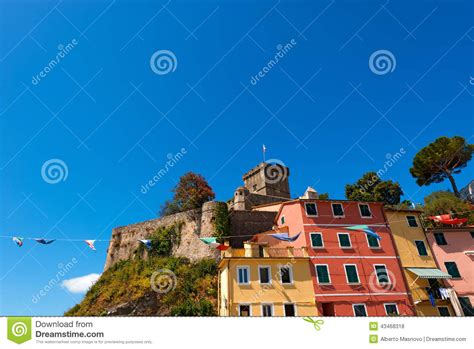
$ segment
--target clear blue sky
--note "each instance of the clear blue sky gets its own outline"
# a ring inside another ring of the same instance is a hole
[[[231,2],[93,1],[1,1],[0,96],[1,146],[0,150],[1,202],[0,235],[82,239],[109,239],[112,228],[156,217],[156,213],[180,176],[187,171],[199,172],[207,178],[221,201],[230,198],[235,187],[241,184],[241,175],[262,160],[262,143],[267,146],[267,158],[278,158],[291,168],[290,184],[293,196],[298,196],[310,185],[334,198],[344,198],[344,186],[360,177],[365,171],[382,169],[387,157],[404,149],[405,153],[383,177],[398,180],[408,197],[419,203],[430,192],[449,188],[448,182],[419,189],[408,171],[416,151],[442,135],[459,135],[473,141],[473,39],[473,3],[469,1],[384,2],[380,1]],[[0,239],[0,314],[60,315],[83,297],[56,285],[35,304],[31,299],[74,257],[78,263],[59,281],[102,272],[108,243],[96,242],[97,252],[92,251],[82,242],[60,242],[45,247],[29,240],[21,249],[8,239]],[[177,60],[174,71],[161,76],[150,69],[150,57],[158,50],[172,50]],[[51,159],[60,159],[67,165],[67,179],[56,184],[48,184],[41,175],[42,164]],[[377,50],[389,50],[397,62],[392,71],[380,76],[369,69],[369,57]],[[165,165],[169,154],[177,154],[183,147],[187,152],[146,195],[139,189]],[[250,80],[277,54],[277,46],[292,42],[296,44],[254,85]],[[37,82],[31,82],[57,54],[60,46],[73,42],[72,49]],[[472,164],[455,178],[461,188],[472,178]]]

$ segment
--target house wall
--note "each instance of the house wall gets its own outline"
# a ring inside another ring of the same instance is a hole
[[[284,316],[284,311],[283,307],[285,303],[294,303],[296,306],[296,312],[297,316],[317,316],[318,312],[315,306],[309,263],[308,259],[297,259],[248,258],[230,259],[229,266],[228,290],[229,295],[228,310],[230,316],[239,316],[238,308],[239,304],[250,304],[251,308],[252,316],[261,316],[261,304],[273,304],[274,316]],[[292,265],[294,283],[291,285],[282,285],[280,281],[278,271],[280,265]],[[239,285],[237,281],[237,266],[248,266],[250,269],[250,285]],[[271,266],[271,271],[272,281],[271,285],[261,285],[259,281],[258,266]],[[224,259],[220,264],[227,263]],[[223,282],[225,278],[220,278]]]
[[[285,221],[291,236],[301,229],[304,233],[304,239],[299,238],[294,244],[299,247],[307,246],[310,259],[313,266],[310,271],[312,276],[315,296],[319,311],[323,313],[325,307],[331,306],[333,314],[340,316],[353,316],[352,304],[366,303],[368,314],[374,316],[385,316],[384,303],[397,303],[399,314],[414,315],[413,306],[409,297],[408,290],[398,258],[393,239],[384,215],[381,203],[368,203],[372,214],[370,218],[361,217],[358,202],[323,200],[300,200],[292,203],[284,204],[277,218],[277,222],[280,226],[281,215],[285,215]],[[348,226],[366,224],[381,236],[380,247],[375,249],[368,247],[367,235],[363,232],[343,229]],[[323,286],[318,283],[315,270],[315,264],[324,264],[328,266],[332,284]],[[391,287],[378,285],[374,268],[376,264],[385,265],[391,281]],[[359,285],[349,285],[346,278],[344,264],[356,264],[360,281]],[[311,232],[319,232],[323,234],[324,248],[312,248],[310,236]],[[338,236],[341,232],[349,234],[353,248],[344,249],[339,246]],[[306,215],[305,205],[308,201],[316,203],[318,214],[315,218]],[[341,203],[344,209],[345,217],[333,217],[331,203]]]
[[[413,273],[406,269],[410,267],[425,268],[438,268],[429,244],[420,221],[420,212],[414,211],[405,211],[385,210],[388,223],[389,222],[394,241],[400,256],[400,260],[415,306],[418,315],[423,316],[439,316],[437,306],[447,306],[451,314],[455,314],[449,301],[443,300],[435,300],[435,306],[431,305],[428,294],[426,290],[430,285],[428,280],[419,278]],[[420,240],[424,241],[429,256],[420,256],[415,244],[415,240]],[[406,216],[415,216],[419,227],[409,227]],[[439,280],[442,285],[444,280]]]
[[[453,278],[446,280],[449,285],[454,288],[458,296],[464,296],[469,298],[474,307],[474,256],[464,253],[469,250],[474,250],[474,240],[469,231],[474,231],[473,227],[467,227],[462,229],[451,229],[451,228],[431,230],[427,230],[427,238],[433,253],[438,263],[440,269],[447,272],[446,268],[444,263],[448,261],[455,261],[461,275],[460,279]],[[439,246],[436,242],[433,233],[436,232],[443,232],[448,245]]]

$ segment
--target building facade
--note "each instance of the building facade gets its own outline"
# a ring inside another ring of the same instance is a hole
[[[386,208],[385,213],[392,233],[396,248],[400,257],[400,261],[415,307],[418,316],[454,316],[455,312],[451,304],[451,300],[445,296],[452,292],[444,285],[444,280],[452,278],[449,274],[440,270],[437,265],[430,247],[425,235],[420,218],[421,211],[415,210],[397,210]]]
[[[222,253],[222,258],[219,264],[219,290],[218,307],[220,316],[317,316],[318,314],[313,293],[313,288],[308,255],[306,249],[280,248],[271,248],[263,244],[246,242],[243,249],[230,248]]]
[[[306,248],[308,252],[315,299],[319,314],[326,316],[364,316],[415,315],[414,307],[411,300],[395,246],[383,210],[383,204],[374,202],[366,203],[347,201],[321,200],[311,199],[299,199],[282,203],[276,218],[276,224],[280,227],[287,227],[289,236],[292,237],[301,232],[301,236],[293,243],[295,248]],[[360,231],[346,229],[355,225],[366,225],[380,236],[381,240]]]
[[[474,316],[473,308],[474,302],[474,226],[466,227],[442,227],[427,230],[427,238],[436,260],[440,269],[451,275],[452,279],[446,280],[450,287],[454,288],[459,300],[461,310],[465,316]]]

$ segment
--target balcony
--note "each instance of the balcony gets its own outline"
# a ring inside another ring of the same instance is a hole
[[[303,247],[304,248],[295,248],[291,247],[281,248],[272,248],[260,245],[253,245],[245,244],[245,248],[230,248],[226,251],[222,251],[221,257],[224,258],[304,258],[308,257],[307,249]]]

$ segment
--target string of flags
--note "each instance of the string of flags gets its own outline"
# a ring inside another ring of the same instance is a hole
[[[34,238],[15,236],[0,236],[0,238],[11,238],[18,247],[23,247],[25,240],[33,240],[42,245],[49,245],[57,241],[80,241],[86,243],[91,250],[96,251],[95,243],[98,241],[111,241],[109,240],[92,240],[70,239],[56,239]],[[216,237],[204,237],[199,239],[204,243],[212,248],[222,251],[228,250],[229,246],[218,242]],[[383,238],[366,225],[354,225],[345,227],[344,229],[364,232],[368,235],[380,240]],[[286,233],[279,233],[269,234],[269,236],[281,241],[290,242],[294,242],[301,236],[301,232],[291,237]],[[152,250],[152,242],[154,239],[138,239],[137,241],[145,246],[147,250]],[[222,238],[239,237],[237,238],[248,237],[252,237],[256,234],[250,234],[248,235],[232,235],[220,237]],[[155,239],[157,240],[166,240],[168,239]]]
[[[345,229],[357,231],[362,231],[366,233],[366,234],[375,238],[378,240],[380,240],[382,239],[380,235],[379,235],[366,225],[357,225],[353,226],[345,227]]]

